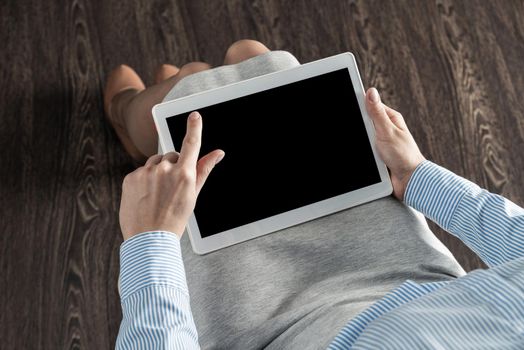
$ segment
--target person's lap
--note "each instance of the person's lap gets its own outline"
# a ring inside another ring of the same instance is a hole
[[[423,282],[445,280],[464,274],[462,268],[429,229],[424,218],[395,199],[389,197],[321,218],[202,256],[193,253],[187,234],[183,236],[181,242],[193,313],[199,334],[201,345],[205,348],[255,348],[264,346],[313,348],[325,345],[349,319],[407,279]],[[174,86],[164,99],[169,100],[272,71],[291,67],[299,64],[291,54],[280,51],[256,55],[229,67],[224,66],[187,76]]]
[[[446,280],[465,273],[444,246],[436,239],[423,218],[393,198],[385,198],[299,225],[202,256],[193,253],[187,234],[182,237],[181,242],[193,313],[203,348],[255,348],[260,347],[281,348],[286,347],[314,348],[326,346],[342,326],[359,312],[407,279],[423,282]],[[268,52],[267,48],[248,41],[240,41],[226,52],[225,65],[214,69],[203,63],[192,63],[179,69],[168,67],[156,77],[163,82],[145,90],[128,108],[133,110],[132,118],[141,118],[135,127],[152,122],[148,117],[153,103],[180,97],[247,78],[298,65],[298,61],[286,51]],[[156,141],[146,140],[145,146],[152,148]]]
[[[429,229],[424,219],[395,199],[388,197],[296,226],[202,256],[193,253],[187,236],[183,236],[181,243],[194,317],[202,344],[212,347],[257,347],[273,339],[274,348],[312,342],[316,345],[325,345],[347,321],[389,291],[408,279],[421,283],[450,279],[465,273],[444,246],[440,243]],[[311,339],[311,331],[319,331],[319,335]]]

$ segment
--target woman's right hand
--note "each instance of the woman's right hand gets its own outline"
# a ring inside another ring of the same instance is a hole
[[[403,201],[407,184],[416,167],[425,160],[410,132],[401,114],[381,102],[378,92],[375,88],[369,88],[366,94],[366,104],[367,110],[374,124],[376,133],[376,144],[379,154],[389,169],[390,170],[394,196],[399,200]]]

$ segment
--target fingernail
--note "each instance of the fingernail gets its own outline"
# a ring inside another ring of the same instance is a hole
[[[376,88],[372,88],[369,90],[371,90],[369,94],[369,99],[372,103],[376,103],[380,102],[380,97],[378,92]]]
[[[195,111],[196,112],[192,112],[189,117],[191,118],[189,119],[196,120],[199,118],[200,118],[200,114],[199,113]]]
[[[224,152],[222,153],[216,158],[215,165],[217,164],[224,158],[225,154]]]

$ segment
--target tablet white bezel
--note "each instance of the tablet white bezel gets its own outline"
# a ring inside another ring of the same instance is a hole
[[[348,69],[355,92],[377,166],[381,179],[379,183],[289,211],[203,238],[202,239],[194,213],[190,218],[186,229],[194,251],[198,254],[203,254],[283,229],[376,199],[392,194],[392,187],[386,166],[379,157],[375,145],[375,135],[374,128],[365,108],[365,93],[358,69],[353,55],[347,52],[285,70],[268,74],[177,99],[156,105],[153,109],[154,119],[159,136],[159,144],[164,153],[175,150],[167,124],[166,119],[172,116],[190,112],[211,105],[259,92],[344,68]]]

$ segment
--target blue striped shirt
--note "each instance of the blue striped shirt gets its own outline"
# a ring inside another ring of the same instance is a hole
[[[329,345],[329,349],[455,349],[459,348],[482,349],[523,349],[524,343],[524,210],[503,197],[487,192],[476,185],[426,160],[414,172],[406,189],[405,202],[463,241],[481,257],[490,269],[474,271],[452,281],[419,284],[409,280],[393,290],[347,323]],[[178,237],[166,232],[148,232],[136,236],[121,244],[121,259],[120,292],[122,303],[123,317],[116,348],[141,348],[186,349],[199,348],[197,333],[189,306],[189,297]]]

